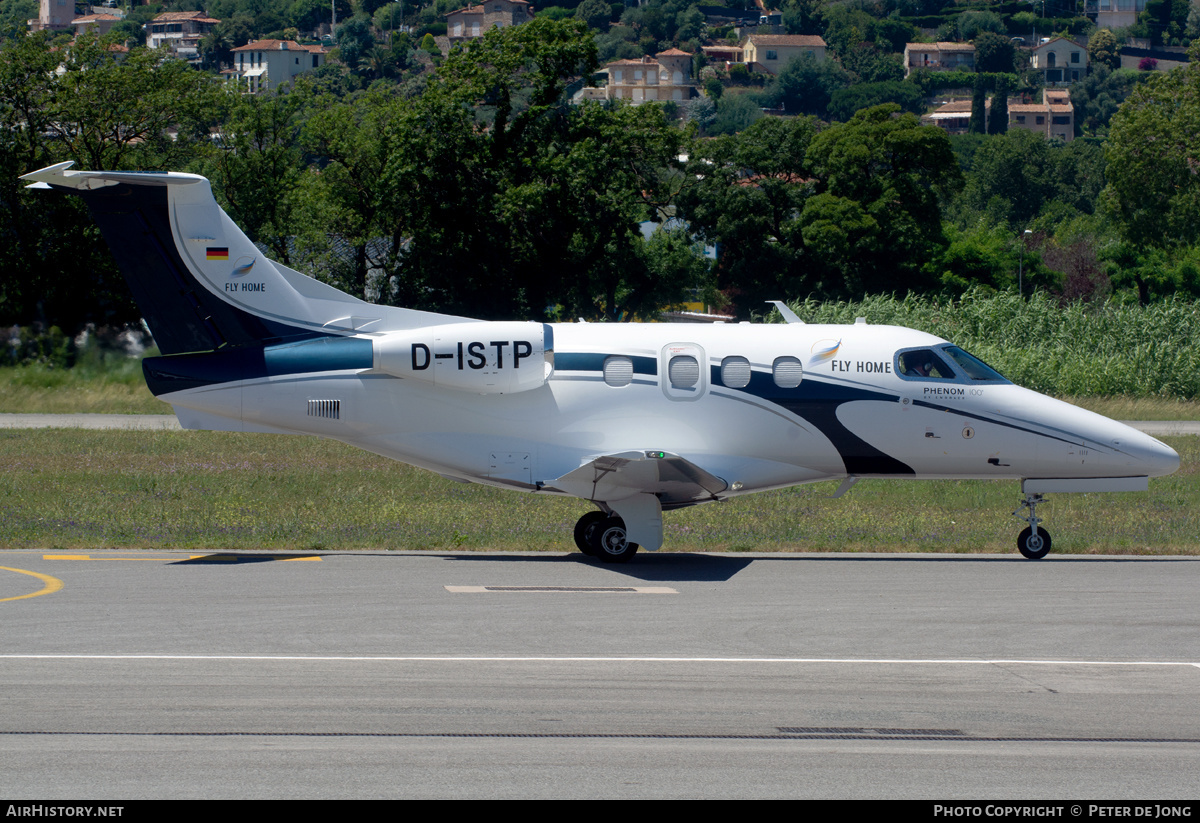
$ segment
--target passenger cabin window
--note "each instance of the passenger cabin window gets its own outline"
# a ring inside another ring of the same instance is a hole
[[[796,388],[801,384],[803,368],[799,359],[789,356],[775,358],[773,365],[773,375],[775,384],[781,388]]]
[[[897,370],[900,375],[911,378],[940,379],[955,379],[955,375],[952,369],[931,349],[922,349],[900,353],[897,359]]]
[[[721,381],[725,387],[738,389],[743,388],[749,384],[751,377],[751,369],[749,361],[745,357],[735,356],[723,358],[721,368]]]
[[[631,358],[623,356],[609,356],[604,360],[603,369],[604,379],[606,384],[613,387],[621,387],[631,384],[633,373],[633,366]]]
[[[672,388],[681,389],[690,389],[696,386],[699,380],[699,365],[696,358],[688,355],[679,355],[671,358],[669,364],[669,378]]]

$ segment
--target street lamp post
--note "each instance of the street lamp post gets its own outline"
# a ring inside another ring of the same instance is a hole
[[[1019,260],[1019,296],[1023,296],[1023,261],[1026,241],[1025,237],[1032,234],[1031,230],[1025,229],[1022,235],[1017,235],[1017,239],[1020,241],[1021,248]]]

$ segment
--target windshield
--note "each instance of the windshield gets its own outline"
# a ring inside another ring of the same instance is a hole
[[[1008,382],[1003,376],[982,361],[958,347],[954,346],[946,346],[940,350],[951,358],[967,376],[971,381]]]

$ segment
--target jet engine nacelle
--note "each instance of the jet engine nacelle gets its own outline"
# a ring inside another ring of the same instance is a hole
[[[532,322],[476,322],[433,326],[387,334],[373,341],[373,360],[374,368],[399,377],[427,381],[437,386],[485,394],[503,394],[527,391],[542,386],[553,371],[553,332],[548,325]]]

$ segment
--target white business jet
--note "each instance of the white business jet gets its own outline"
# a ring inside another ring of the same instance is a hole
[[[787,325],[620,324],[489,322],[363,302],[265,257],[215,202],[207,179],[191,174],[75,171],[65,162],[24,176],[35,186],[82,196],[112,250],[163,355],[143,361],[148,385],[188,429],[307,434],[330,438],[456,479],[540,494],[567,495],[591,501],[599,508],[578,520],[574,537],[582,552],[609,562],[625,562],[642,546],[653,551],[663,544],[662,512],[803,483],[841,478],[838,497],[862,477],[1020,480],[1023,500],[1014,515],[1026,523],[1017,547],[1029,559],[1045,557],[1052,543],[1035,510],[1048,492],[1145,491],[1149,479],[1176,471],[1179,455],[1163,443],[1120,423],[1017,386],[962,349],[928,333],[892,326],[805,324],[780,303]]]

